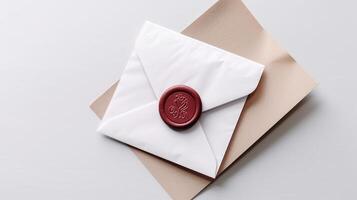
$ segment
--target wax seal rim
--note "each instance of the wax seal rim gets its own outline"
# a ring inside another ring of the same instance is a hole
[[[166,124],[172,128],[177,129],[186,129],[192,126],[197,122],[201,115],[202,111],[202,102],[200,97],[198,93],[192,88],[185,85],[175,85],[165,90],[165,91],[161,96],[159,102],[159,112],[162,119]],[[194,114],[190,120],[186,122],[182,123],[178,123],[173,121],[168,118],[165,112],[165,103],[167,99],[171,94],[177,92],[181,92],[188,93],[188,94],[193,97],[195,106],[195,109]]]

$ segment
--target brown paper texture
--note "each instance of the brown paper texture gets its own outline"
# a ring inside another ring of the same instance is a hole
[[[265,65],[266,67],[259,85],[255,92],[248,97],[243,111],[241,115],[220,170],[220,174],[226,169],[265,134],[271,128],[313,89],[316,84],[312,78],[307,74],[303,70],[285,50],[279,46],[263,28],[259,24],[240,0],[221,0],[213,6],[181,33],[237,54],[238,54]],[[134,153],[173,199],[192,199],[209,184],[213,181],[207,178],[139,150],[132,148]],[[90,105],[91,109],[101,118],[104,113],[116,87],[116,83]]]

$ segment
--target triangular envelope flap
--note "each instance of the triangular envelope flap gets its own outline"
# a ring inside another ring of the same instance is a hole
[[[137,54],[134,50],[123,72],[120,83],[114,93],[108,108],[100,125],[98,131],[108,136],[147,152],[203,174],[213,178],[216,176],[217,168],[217,161],[214,153],[199,122],[195,126],[183,131],[176,131],[168,127],[162,120],[158,111],[158,102]]]
[[[102,122],[97,131],[102,133],[108,136],[150,153],[188,168],[213,178],[216,176],[217,166],[216,159],[205,137],[202,127],[199,123],[189,129],[178,132],[168,127],[161,119],[157,111],[158,104],[157,102],[153,102],[139,107],[123,114],[118,115]]]
[[[263,65],[194,39],[152,23],[146,22],[141,31],[136,42],[135,49],[142,64],[157,98],[160,98],[161,94],[168,88],[174,85],[183,84],[194,88],[199,94],[202,100],[203,107],[203,111],[211,109],[215,107],[245,96],[255,90],[262,74],[263,70]]]

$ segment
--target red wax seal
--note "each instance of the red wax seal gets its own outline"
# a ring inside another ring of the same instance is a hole
[[[166,124],[173,128],[180,129],[184,129],[190,127],[197,122],[201,114],[202,110],[202,105],[200,97],[198,93],[193,89],[187,86],[182,85],[178,85],[170,88],[165,91],[161,97],[159,103],[159,112],[161,117]]]

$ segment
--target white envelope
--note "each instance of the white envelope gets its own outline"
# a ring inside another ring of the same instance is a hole
[[[143,26],[136,41],[135,46],[121,77],[120,82],[116,90],[99,127],[98,132],[177,164],[210,177],[215,178],[244,105],[247,95],[254,91],[258,84],[264,69],[263,65],[178,33],[147,21]],[[202,101],[202,114],[198,122],[190,128],[182,131],[172,129],[165,124],[159,115],[158,102],[164,90],[176,85],[186,85],[197,91]]]

